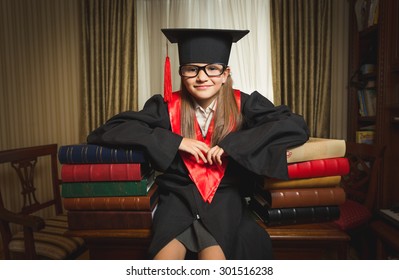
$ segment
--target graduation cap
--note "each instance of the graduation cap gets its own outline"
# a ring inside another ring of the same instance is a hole
[[[171,43],[177,43],[178,45],[179,59],[180,65],[191,63],[221,63],[228,65],[229,58],[232,44],[238,41],[247,34],[250,30],[208,29],[175,28],[173,29],[160,29]],[[168,103],[171,99],[172,91],[170,67],[169,57],[167,56],[165,61],[164,74],[164,100]]]
[[[178,45],[179,59],[180,65],[191,63],[221,63],[228,65],[231,47],[233,42],[237,42],[249,32],[249,30],[239,30],[217,29],[201,29],[181,28],[179,29],[161,29],[164,34],[171,43],[177,43]]]

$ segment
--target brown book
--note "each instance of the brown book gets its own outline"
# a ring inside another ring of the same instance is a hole
[[[158,201],[158,186],[154,183],[146,196],[125,196],[121,197],[117,196],[101,197],[82,197],[64,198],[63,200],[65,210],[132,210],[136,211],[141,210],[152,210],[155,206]]]
[[[297,188],[273,190],[269,190],[271,197],[271,208],[303,207],[314,206],[336,205],[340,205],[345,201],[346,195],[344,189],[338,186],[336,187],[314,188]]]
[[[156,210],[156,206],[153,211],[68,211],[68,228],[71,230],[89,230],[112,229],[150,229],[152,226],[153,214]]]
[[[325,177],[308,178],[302,179],[283,180],[277,179],[265,178],[264,183],[264,188],[269,190],[273,189],[296,188],[313,188],[317,187],[321,188],[324,187],[334,187],[340,184],[342,176],[327,176]]]

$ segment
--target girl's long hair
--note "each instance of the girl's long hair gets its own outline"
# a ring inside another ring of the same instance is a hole
[[[219,91],[217,97],[216,111],[214,117],[214,132],[211,141],[211,146],[217,145],[227,134],[240,128],[242,124],[242,116],[238,107],[234,96],[233,83],[231,76],[229,75]],[[195,109],[193,99],[182,82],[181,91],[181,132],[183,137],[195,139]]]

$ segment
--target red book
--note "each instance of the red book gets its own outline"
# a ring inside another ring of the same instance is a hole
[[[345,175],[349,173],[350,167],[348,159],[344,157],[337,158],[330,158],[314,160],[289,164],[288,165],[288,174],[290,179],[312,178],[317,177],[336,176],[340,176]]]
[[[116,164],[112,163],[110,164],[63,164],[61,168],[61,178],[63,182],[90,182],[113,181],[137,181],[142,180],[144,175],[150,170],[149,164],[137,163],[124,163]]]

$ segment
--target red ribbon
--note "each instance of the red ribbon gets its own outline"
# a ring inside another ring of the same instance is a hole
[[[164,101],[166,102],[170,102],[172,94],[172,88],[171,73],[171,69],[170,60],[168,56],[166,56],[164,67]]]

